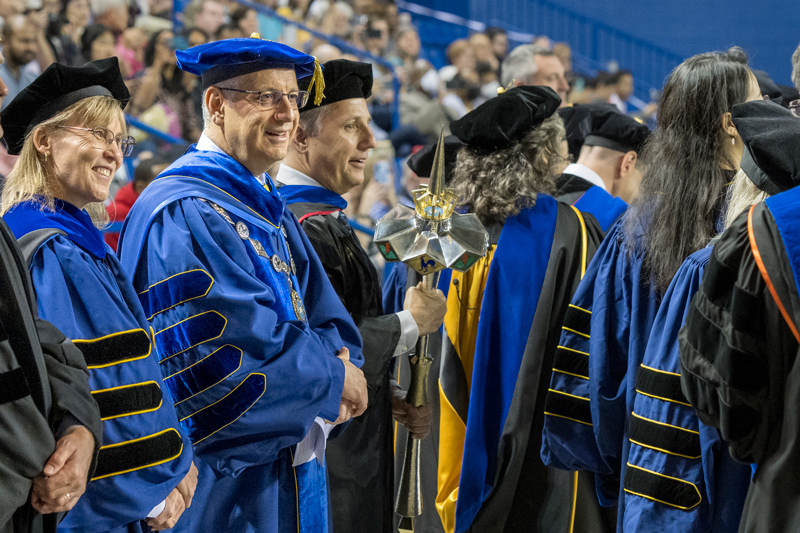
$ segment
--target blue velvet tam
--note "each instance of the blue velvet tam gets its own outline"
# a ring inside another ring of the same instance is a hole
[[[324,87],[321,67],[315,58],[283,44],[263,39],[254,33],[251,37],[227,39],[208,43],[190,48],[184,51],[176,51],[177,64],[182,70],[201,77],[203,89],[232,78],[264,70],[280,68],[294,69],[298,80],[312,76],[311,86],[319,82],[317,94],[321,100]]]

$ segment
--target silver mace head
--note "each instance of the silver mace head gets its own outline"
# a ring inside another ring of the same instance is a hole
[[[422,275],[432,274],[448,267],[465,273],[479,258],[486,256],[489,235],[475,214],[456,214],[455,209],[456,196],[453,190],[445,187],[444,172],[444,135],[441,131],[435,154],[429,184],[413,192],[415,209],[399,204],[377,222],[374,240],[386,262],[402,262]]]

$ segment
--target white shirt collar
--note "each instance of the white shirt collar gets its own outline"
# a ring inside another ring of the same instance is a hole
[[[275,179],[279,182],[285,185],[299,185],[306,186],[323,187],[316,180],[293,168],[284,163],[281,163],[280,167]]]
[[[202,151],[207,151],[221,153],[230,156],[203,132],[200,138],[196,144],[196,149]],[[262,175],[258,176],[254,176],[262,186],[266,184],[266,179],[263,173]]]
[[[591,169],[582,164],[572,163],[565,168],[563,172],[565,174],[571,174],[580,177],[601,188],[606,191],[605,184],[599,175]]]

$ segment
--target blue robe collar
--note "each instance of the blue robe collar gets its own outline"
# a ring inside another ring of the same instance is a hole
[[[93,224],[91,218],[86,212],[67,202],[59,199],[55,199],[55,211],[45,207],[37,200],[30,200],[16,205],[8,212],[3,217],[17,239],[32,231],[45,228],[59,229],[65,232],[70,240],[99,259],[104,259],[107,252],[102,235]]]
[[[206,182],[229,196],[234,203],[238,201],[265,217],[276,226],[280,226],[282,213],[285,207],[285,201],[276,191],[276,187],[269,175],[265,174],[266,184],[269,190],[260,184],[247,168],[231,156],[221,152],[197,150],[196,145],[192,145],[184,155],[158,176],[156,180],[167,179],[172,176],[193,178]]]
[[[343,211],[347,206],[347,202],[343,197],[328,189],[323,187],[307,185],[284,185],[278,190],[288,204],[303,202],[325,204],[331,205]]]

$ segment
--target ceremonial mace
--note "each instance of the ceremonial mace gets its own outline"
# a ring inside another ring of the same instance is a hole
[[[464,273],[480,258],[486,256],[489,235],[475,214],[454,213],[456,197],[453,190],[444,187],[444,134],[440,133],[428,186],[413,191],[415,209],[399,204],[377,222],[374,240],[386,262],[402,262],[420,274],[425,288],[431,290],[437,287],[440,271],[449,267]],[[422,502],[420,486],[420,440],[412,438],[409,431],[406,441],[404,461],[396,504],[396,513],[401,517],[398,528],[401,533],[413,533],[414,519],[422,513]],[[428,335],[419,337],[414,351],[409,354],[411,379],[406,398],[407,403],[421,408],[429,402],[427,387],[428,375],[434,358],[428,353]]]

